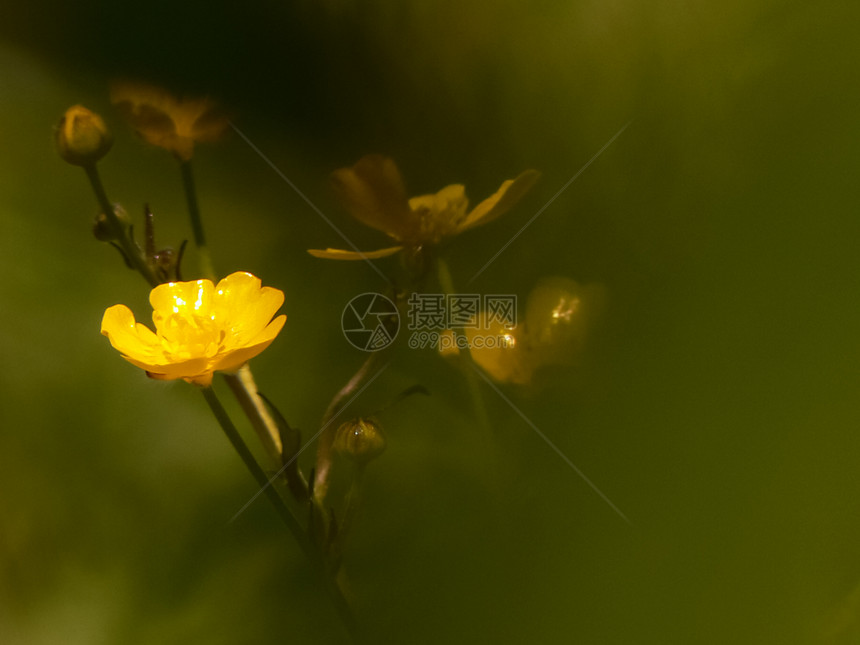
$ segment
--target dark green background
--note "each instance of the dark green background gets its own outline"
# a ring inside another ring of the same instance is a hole
[[[628,121],[630,128],[469,287],[480,292],[526,293],[544,275],[605,284],[610,304],[585,354],[573,368],[546,372],[533,388],[502,387],[504,394],[631,518],[628,526],[489,387],[483,390],[497,437],[489,444],[476,428],[462,375],[431,353],[403,350],[350,411],[370,413],[400,389],[420,381],[433,392],[383,413],[389,451],[368,471],[366,503],[345,558],[364,623],[376,643],[852,643],[860,639],[860,362],[858,151],[858,10],[846,2],[437,2],[330,1],[295,3],[45,3],[4,9],[0,33],[0,253],[0,641],[7,643],[316,643],[342,640],[335,616],[299,551],[262,500],[228,525],[255,488],[193,387],[152,382],[119,358],[97,331],[104,308],[122,301],[146,319],[146,285],[88,232],[96,206],[82,174],[54,154],[51,129],[67,106],[78,102],[104,114],[117,139],[102,167],[109,193],[138,220],[146,200],[157,214],[160,242],[174,245],[189,235],[177,170],[169,155],[135,141],[108,104],[108,82],[118,76],[143,77],[178,91],[219,97],[248,137],[363,249],[386,245],[384,237],[347,219],[328,190],[327,173],[373,151],[396,157],[414,195],[462,181],[475,201],[526,167],[541,169],[543,179],[514,212],[451,243],[448,257],[458,286],[464,283]],[[339,237],[236,135],[197,150],[194,169],[218,270],[249,270],[286,292],[287,326],[279,339],[253,363],[259,384],[295,424],[312,433],[330,397],[363,360],[340,335],[340,312],[351,296],[383,287],[368,266],[313,260],[304,249],[340,245]]]

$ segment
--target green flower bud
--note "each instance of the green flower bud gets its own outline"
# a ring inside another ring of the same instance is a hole
[[[334,441],[334,448],[341,454],[355,460],[358,464],[363,465],[380,455],[384,451],[386,443],[380,427],[377,423],[369,419],[358,418],[344,423],[337,430]]]
[[[112,143],[112,137],[101,117],[81,105],[76,105],[68,109],[60,121],[56,130],[56,144],[58,152],[63,159],[72,165],[85,166],[97,162],[110,150]]]

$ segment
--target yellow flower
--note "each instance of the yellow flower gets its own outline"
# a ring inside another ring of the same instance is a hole
[[[368,155],[359,160],[354,166],[333,172],[335,188],[346,209],[353,217],[366,225],[381,231],[399,243],[395,246],[364,253],[334,249],[308,250],[311,255],[322,258],[345,260],[373,259],[389,256],[407,247],[420,247],[426,244],[437,244],[443,240],[493,220],[509,210],[531,187],[540,175],[537,171],[527,170],[512,180],[506,180],[494,194],[469,211],[464,186],[460,184],[448,185],[437,193],[409,198],[399,171],[392,159],[379,155]]]
[[[487,329],[479,330],[468,328],[465,333],[469,343],[471,357],[489,376],[498,382],[524,385],[530,382],[537,367],[524,325],[519,325],[519,329],[508,329],[498,322]]]
[[[472,359],[496,382],[523,385],[531,383],[537,373],[551,366],[561,366],[573,363],[582,355],[589,336],[605,305],[606,295],[605,288],[599,284],[582,285],[571,279],[553,276],[542,278],[528,296],[525,317],[512,330],[497,322],[482,328],[466,327],[464,331]],[[440,354],[447,356],[459,354],[459,349],[452,346],[454,333],[447,329],[441,337],[446,341],[440,344]]]
[[[271,319],[283,303],[283,291],[270,287],[262,287],[259,278],[244,272],[236,272],[223,279],[215,286],[208,280],[164,283],[154,288],[150,295],[155,333],[141,323],[136,323],[132,311],[124,305],[115,305],[105,310],[100,330],[127,361],[145,370],[149,377],[164,380],[180,379],[203,386],[210,385],[215,371],[233,372],[265,349],[281,331],[286,319],[285,314]]]
[[[146,84],[122,82],[114,84],[111,89],[111,100],[140,136],[150,143],[172,152],[184,162],[192,159],[195,143],[212,141],[220,137],[228,125],[228,119],[216,111],[213,103],[207,99],[178,99],[162,88]]]

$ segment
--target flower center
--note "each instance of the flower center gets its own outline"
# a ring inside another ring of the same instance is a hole
[[[175,358],[211,357],[217,354],[222,348],[227,332],[216,322],[214,314],[208,315],[202,315],[197,312],[192,313],[181,311],[168,316],[161,325],[158,334],[165,352]]]
[[[175,360],[186,360],[192,358],[212,358],[224,349],[229,325],[225,325],[225,313],[208,300],[202,288],[196,294],[196,298],[192,301],[177,294],[173,299],[172,306],[166,311],[160,311],[155,314],[157,333],[165,356]]]

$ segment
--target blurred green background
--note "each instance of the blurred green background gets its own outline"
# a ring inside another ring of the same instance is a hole
[[[468,288],[524,296],[543,275],[605,284],[611,304],[578,364],[546,373],[531,387],[501,386],[504,394],[632,520],[627,525],[488,387],[483,392],[497,436],[490,446],[476,429],[463,377],[431,352],[403,351],[349,412],[367,414],[406,386],[421,382],[432,392],[382,413],[389,449],[367,474],[367,492],[345,565],[371,641],[402,643],[854,643],[860,641],[860,341],[860,239],[857,6],[849,2],[642,2],[594,0],[385,2],[361,0],[177,3],[158,0],[142,4],[53,2],[4,7],[0,35],[0,349],[5,364],[0,389],[0,640],[4,643],[323,643],[344,641],[331,606],[300,553],[262,499],[231,524],[227,522],[256,490],[195,390],[183,384],[154,383],[120,359],[97,330],[105,307],[123,301],[146,319],[146,285],[89,233],[95,203],[81,171],[61,162],[53,150],[52,128],[67,107],[79,102],[103,114],[117,139],[101,169],[110,194],[139,222],[144,201],[156,212],[159,242],[174,245],[189,236],[178,173],[170,156],[138,142],[108,105],[108,84],[115,77],[146,78],[177,91],[218,97],[247,136],[363,249],[385,246],[382,236],[347,219],[328,189],[327,174],[373,151],[397,158],[413,195],[461,181],[476,201],[525,168],[541,169],[543,179],[514,212],[458,239],[447,249],[455,281],[460,287],[628,121],[631,126]],[[259,385],[295,424],[311,435],[329,400],[364,358],[341,337],[339,312],[352,296],[384,286],[368,266],[311,259],[304,249],[341,245],[338,236],[237,136],[198,149],[194,169],[218,271],[249,270],[286,292],[286,332],[253,364]]]

